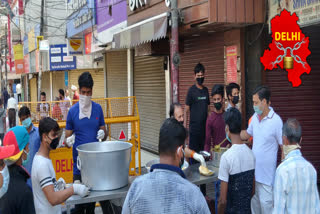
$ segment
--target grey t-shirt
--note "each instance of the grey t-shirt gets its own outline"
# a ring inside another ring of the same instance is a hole
[[[4,127],[4,122],[5,122],[4,118],[6,117],[6,113],[4,108],[0,108],[0,134],[4,134],[4,130],[5,132]]]

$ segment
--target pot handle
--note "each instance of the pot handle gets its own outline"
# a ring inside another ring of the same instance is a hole
[[[81,169],[81,161],[78,155],[77,160],[77,167],[80,171]]]

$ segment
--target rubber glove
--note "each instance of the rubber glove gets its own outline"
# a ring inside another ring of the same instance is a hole
[[[195,152],[193,153],[192,154],[192,158],[201,163],[201,165],[206,167],[206,163],[204,157],[201,155]]]
[[[57,191],[61,191],[61,190],[65,189],[66,185],[66,183],[64,179],[63,178],[59,178],[56,184],[56,187]]]
[[[66,143],[68,147],[72,147],[75,142],[75,135],[74,134],[72,135],[71,136],[67,138],[65,143]]]
[[[103,140],[105,136],[105,134],[104,130],[100,129],[97,133],[97,139],[99,140]]]
[[[89,195],[90,191],[89,192],[89,188],[82,184],[73,184],[74,195],[75,194],[76,194],[80,196],[80,197],[84,197]]]

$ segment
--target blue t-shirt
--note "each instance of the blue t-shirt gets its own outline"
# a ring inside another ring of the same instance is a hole
[[[41,144],[39,132],[37,127],[35,127],[32,123],[32,128],[29,134],[29,148],[28,161],[26,165],[26,168],[30,175],[31,173],[33,160],[35,155],[38,151],[40,147],[40,142]],[[30,177],[27,181],[27,184],[31,187],[32,187],[31,180],[31,178]]]
[[[75,142],[73,146],[73,175],[80,175],[80,172],[77,167],[77,161],[78,151],[76,150],[77,146],[84,144],[98,141],[97,137],[97,133],[101,126],[105,125],[104,117],[102,109],[100,105],[92,101],[92,110],[90,119],[87,118],[79,119],[79,102],[72,106],[69,111],[67,117],[66,126],[66,130],[72,130],[75,135]]]

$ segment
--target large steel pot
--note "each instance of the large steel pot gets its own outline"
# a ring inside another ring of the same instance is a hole
[[[107,141],[101,142],[90,143],[78,146],[77,149],[78,153],[77,166],[81,173],[82,182],[88,186],[93,190],[111,190],[120,188],[125,186],[128,184],[128,180],[129,166],[131,158],[131,149],[132,145],[130,143],[118,141]]]

